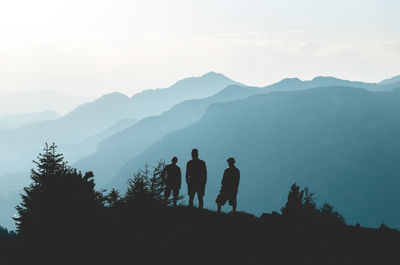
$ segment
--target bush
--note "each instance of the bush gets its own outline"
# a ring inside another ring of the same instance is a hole
[[[172,199],[164,199],[164,193],[166,186],[166,179],[161,174],[165,166],[165,162],[160,159],[150,172],[149,165],[145,165],[144,170],[141,169],[134,173],[133,178],[128,180],[128,189],[125,195],[124,200],[128,207],[136,207],[145,208],[154,206],[169,205],[172,201]],[[182,200],[182,197],[178,198]]]
[[[316,200],[314,197],[314,193],[310,191],[307,187],[302,190],[300,188],[295,182],[291,187],[288,196],[288,200],[285,205],[281,210],[283,215],[297,220],[308,221],[319,221],[322,223],[334,225],[339,224],[345,224],[344,217],[337,212],[333,210],[333,206],[326,202],[319,208],[317,207]]]

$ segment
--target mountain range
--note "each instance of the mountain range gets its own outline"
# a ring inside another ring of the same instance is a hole
[[[37,156],[45,142],[56,142],[60,151],[72,165],[82,171],[94,170],[97,188],[119,188],[123,193],[128,178],[145,164],[164,159],[168,162],[172,155],[178,155],[183,174],[192,148],[198,147],[210,170],[209,183],[207,187],[206,206],[212,209],[227,156],[235,156],[243,175],[240,191],[240,207],[254,213],[275,209],[285,200],[283,196],[292,182],[298,182],[304,186],[308,186],[335,205],[350,221],[361,220],[364,224],[374,226],[380,221],[400,227],[399,213],[387,210],[382,204],[396,200],[393,189],[397,182],[394,176],[400,172],[394,160],[398,153],[398,113],[400,81],[395,77],[378,83],[368,83],[343,80],[332,77],[317,77],[306,82],[296,78],[288,78],[274,84],[263,87],[249,87],[212,71],[202,76],[184,79],[167,88],[147,90],[129,97],[120,93],[111,93],[77,107],[62,117],[52,119],[42,118],[37,122],[14,129],[0,129],[0,178],[4,184],[0,188],[0,216],[11,216],[22,187],[29,183],[29,170],[33,165],[31,161]],[[380,194],[385,194],[380,204],[375,201]]]
[[[260,88],[237,85],[228,86],[222,91],[207,98],[185,101],[177,105],[160,115],[149,117],[99,143],[95,153],[77,162],[75,166],[84,170],[92,170],[96,173],[97,179],[97,183],[102,186],[114,176],[121,167],[131,159],[138,155],[155,143],[168,133],[185,127],[195,122],[202,117],[207,107],[215,103],[231,101],[248,97],[257,94],[261,94],[276,91],[288,91],[303,90],[315,87],[331,86],[332,84],[362,88],[374,91],[387,91],[400,86],[400,82],[396,84],[386,84],[382,85],[373,83],[354,82],[330,77],[317,77],[309,81],[302,81],[297,78],[288,78],[274,84]]]
[[[7,171],[9,167],[15,169],[13,164],[7,161],[17,161],[21,156],[29,163],[41,149],[45,142],[55,142],[64,148],[71,145],[74,145],[92,137],[99,139],[98,134],[108,129],[116,123],[129,119],[137,120],[146,117],[145,113],[154,114],[164,111],[183,100],[209,96],[221,90],[231,84],[236,84],[238,83],[220,74],[211,72],[200,77],[190,78],[182,80],[170,87],[163,89],[151,90],[151,92],[142,92],[130,98],[120,93],[113,93],[105,95],[94,101],[79,106],[69,113],[59,119],[42,121],[26,126],[12,130],[0,130],[0,158],[5,165],[0,165],[3,171]],[[80,151],[74,153],[79,156],[71,156],[69,161],[74,161],[87,154]],[[18,168],[23,168],[19,162]]]
[[[208,168],[208,182],[206,190],[205,205],[210,208],[215,208],[215,199],[219,190],[223,171],[226,166],[226,159],[232,156],[236,158],[238,167],[241,171],[241,181],[238,198],[240,207],[257,214],[270,209],[278,211],[285,199],[285,192],[292,183],[296,182],[303,186],[308,186],[319,195],[321,203],[327,199],[346,217],[349,222],[360,221],[362,225],[377,226],[383,221],[388,225],[400,227],[399,195],[398,191],[400,170],[400,118],[400,89],[389,92],[371,92],[357,88],[337,86],[333,87],[321,87],[293,92],[275,92],[263,95],[256,95],[245,99],[211,105],[200,120],[185,128],[172,132],[139,155],[129,161],[119,171],[110,186],[117,187],[123,190],[129,177],[146,163],[154,164],[157,160],[170,158],[175,155],[180,159],[179,165],[185,173],[185,164],[190,158],[191,148],[199,148],[200,158],[206,161]]]
[[[9,198],[16,198],[15,193],[20,192],[22,186],[27,184],[32,161],[42,149],[45,142],[55,142],[68,161],[73,162],[94,152],[98,143],[108,137],[134,124],[140,119],[150,115],[155,115],[167,110],[181,101],[206,97],[218,92],[227,86],[234,84],[241,84],[217,73],[211,72],[199,77],[192,77],[181,80],[166,89],[156,89],[139,93],[131,97],[118,93],[107,94],[93,101],[81,105],[60,118],[52,120],[44,120],[14,129],[0,129],[0,179],[7,179],[8,182],[4,189],[0,186],[0,193],[4,194],[0,198],[0,216],[6,207],[8,213],[14,211],[15,202],[12,204],[8,202]],[[18,105],[23,106],[26,98],[18,100]],[[51,101],[55,103],[62,103],[62,99]],[[0,98],[0,100],[7,101],[8,97]],[[33,102],[39,100],[32,97]]]

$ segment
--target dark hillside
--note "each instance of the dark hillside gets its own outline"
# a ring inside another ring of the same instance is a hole
[[[38,241],[33,244],[16,247],[6,253],[13,262],[8,264],[22,264],[25,260],[32,264],[39,262],[53,262],[67,264],[214,264],[370,264],[392,264],[397,258],[400,235],[398,231],[385,228],[377,229],[369,229],[351,226],[326,226],[297,222],[277,214],[264,214],[259,218],[243,212],[235,214],[220,214],[206,210],[191,209],[184,207],[164,208],[131,212],[120,212],[119,218],[100,220],[92,225],[96,226],[96,234],[87,233],[74,238],[59,238],[51,242]]]

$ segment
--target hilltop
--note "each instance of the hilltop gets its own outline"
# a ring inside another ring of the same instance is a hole
[[[5,255],[17,264],[26,260],[32,263],[38,261],[71,264],[120,264],[127,263],[156,264],[173,262],[175,264],[300,264],[390,264],[397,259],[397,247],[400,242],[400,232],[383,227],[379,229],[369,229],[356,226],[335,226],[317,225],[298,222],[277,214],[263,214],[260,218],[244,212],[233,214],[220,214],[207,210],[192,209],[184,207],[172,208],[167,207],[153,211],[143,210],[121,215],[116,219],[105,222],[101,220],[95,225],[98,233],[85,235],[65,241],[63,237],[51,242],[37,242],[33,245],[26,245],[22,248],[15,247]]]

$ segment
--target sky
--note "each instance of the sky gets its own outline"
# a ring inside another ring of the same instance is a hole
[[[299,0],[275,1],[261,0],[146,0],[142,1],[126,0],[67,0],[21,0],[5,1],[0,2],[0,95],[22,91],[53,90],[72,95],[86,95],[97,96],[114,91],[119,91],[130,96],[144,89],[168,87],[178,80],[189,76],[199,76],[210,71],[219,72],[235,80],[249,85],[264,86],[288,77],[298,77],[306,81],[320,75],[371,82],[376,82],[400,74],[400,0]]]

